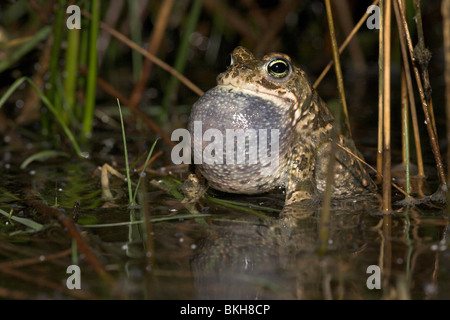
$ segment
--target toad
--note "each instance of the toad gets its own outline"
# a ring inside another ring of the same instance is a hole
[[[331,190],[333,199],[341,199],[374,192],[375,185],[361,162],[347,151],[362,157],[351,138],[339,135],[333,123],[334,117],[328,107],[312,87],[304,71],[293,65],[289,56],[281,53],[270,53],[258,60],[249,50],[238,46],[230,55],[227,69],[217,77],[217,86],[209,90],[193,105],[189,123],[189,130],[192,136],[194,131],[200,132],[203,139],[192,148],[193,156],[202,161],[196,161],[196,172],[205,178],[209,187],[228,193],[251,194],[264,193],[278,187],[285,187],[286,195],[285,205],[289,205],[309,200],[320,199],[325,191],[330,153],[334,149],[335,163]],[[336,143],[343,147],[332,148],[332,143]],[[197,181],[195,176],[191,176],[190,181]],[[191,136],[193,141],[198,138]]]

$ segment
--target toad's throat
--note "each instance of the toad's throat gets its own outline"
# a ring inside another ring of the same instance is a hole
[[[189,128],[192,136],[194,161],[211,186],[222,191],[236,193],[260,193],[272,189],[275,185],[279,185],[285,178],[293,131],[289,124],[287,111],[274,101],[241,91],[235,90],[230,91],[230,87],[219,86],[210,90],[197,101],[192,110]]]

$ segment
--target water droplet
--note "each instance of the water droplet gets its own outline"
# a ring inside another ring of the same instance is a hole
[[[185,242],[184,241],[184,238],[180,238],[179,241],[181,243]]]
[[[44,261],[45,260],[45,256],[44,255],[40,255],[39,259],[40,261]]]
[[[198,247],[197,246],[196,244],[191,244],[190,248],[192,249],[190,250],[194,250]]]
[[[21,109],[24,105],[24,101],[20,99],[18,100],[17,100],[15,104],[17,108]]]
[[[424,285],[424,290],[426,295],[433,295],[437,293],[438,289],[436,285],[434,284],[429,282]]]
[[[86,159],[88,159],[90,156],[89,152],[81,152],[81,156]]]

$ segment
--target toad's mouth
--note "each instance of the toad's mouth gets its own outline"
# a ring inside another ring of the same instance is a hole
[[[297,104],[298,106],[298,97],[293,93],[287,90],[281,90],[283,89],[275,90],[263,86],[259,86],[251,83],[221,83],[217,87],[223,88],[223,90],[227,90],[230,92],[242,92],[243,94],[254,95],[267,100],[271,101],[276,104],[286,108],[291,108],[292,105]]]

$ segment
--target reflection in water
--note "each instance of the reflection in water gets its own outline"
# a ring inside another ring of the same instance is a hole
[[[186,212],[182,204],[159,190],[146,193],[149,199],[139,202],[151,204],[151,219],[157,219],[148,226],[143,223],[128,224],[129,221],[140,221],[146,216],[119,206],[106,209],[93,202],[99,198],[92,185],[92,192],[82,198],[88,182],[76,180],[84,176],[76,170],[76,175],[67,177],[64,196],[59,196],[60,203],[66,202],[67,213],[72,216],[74,199],[80,199],[78,226],[86,240],[106,269],[116,279],[116,288],[112,290],[104,285],[86,260],[80,255],[79,260],[82,276],[83,297],[130,299],[329,299],[450,299],[450,243],[447,238],[448,222],[445,209],[402,209],[389,216],[378,215],[378,207],[365,203],[363,207],[353,203],[347,207],[340,206],[332,211],[326,251],[320,255],[319,227],[320,209],[297,211],[297,216],[265,218],[212,203],[203,218],[163,220]],[[20,228],[0,239],[0,284],[21,298],[81,298],[76,292],[65,290],[66,267],[74,262],[68,253],[55,261],[42,261],[39,257],[64,253],[71,245],[70,239],[62,228],[54,226],[37,233],[20,233]],[[232,200],[249,203],[272,203],[279,208],[285,199],[272,196],[262,198],[233,196]],[[366,272],[371,265],[379,266],[381,289],[368,290],[366,283],[373,274]],[[56,185],[46,170],[34,177],[33,184],[47,190]],[[23,212],[14,210],[18,215],[51,225],[42,216],[25,206]],[[123,226],[87,228],[86,224],[107,224],[123,222]],[[27,264],[15,269],[4,266],[13,261]],[[3,225],[6,231],[11,232],[11,226]],[[47,200],[51,202],[55,194],[51,193]],[[95,218],[94,222],[85,222],[89,218]]]
[[[417,299],[443,297],[449,297],[448,282],[443,282],[439,288],[439,275],[443,273],[444,278],[448,279],[447,268],[440,270],[440,256],[443,250],[447,253],[444,265],[449,266],[448,249],[442,247],[445,243],[444,235],[447,227],[447,219],[441,219],[441,226],[424,224],[422,219],[415,219],[416,211],[392,216],[362,215],[360,210],[347,211],[341,210],[333,214],[330,223],[327,251],[323,254],[318,253],[319,244],[318,214],[314,212],[298,217],[263,219],[245,215],[213,221],[199,251],[191,257],[191,268],[194,278],[195,298],[204,299],[363,299],[372,298]],[[367,272],[370,265],[379,266],[381,289],[368,289],[366,282],[373,272]],[[435,244],[441,244],[441,250],[430,250]]]

